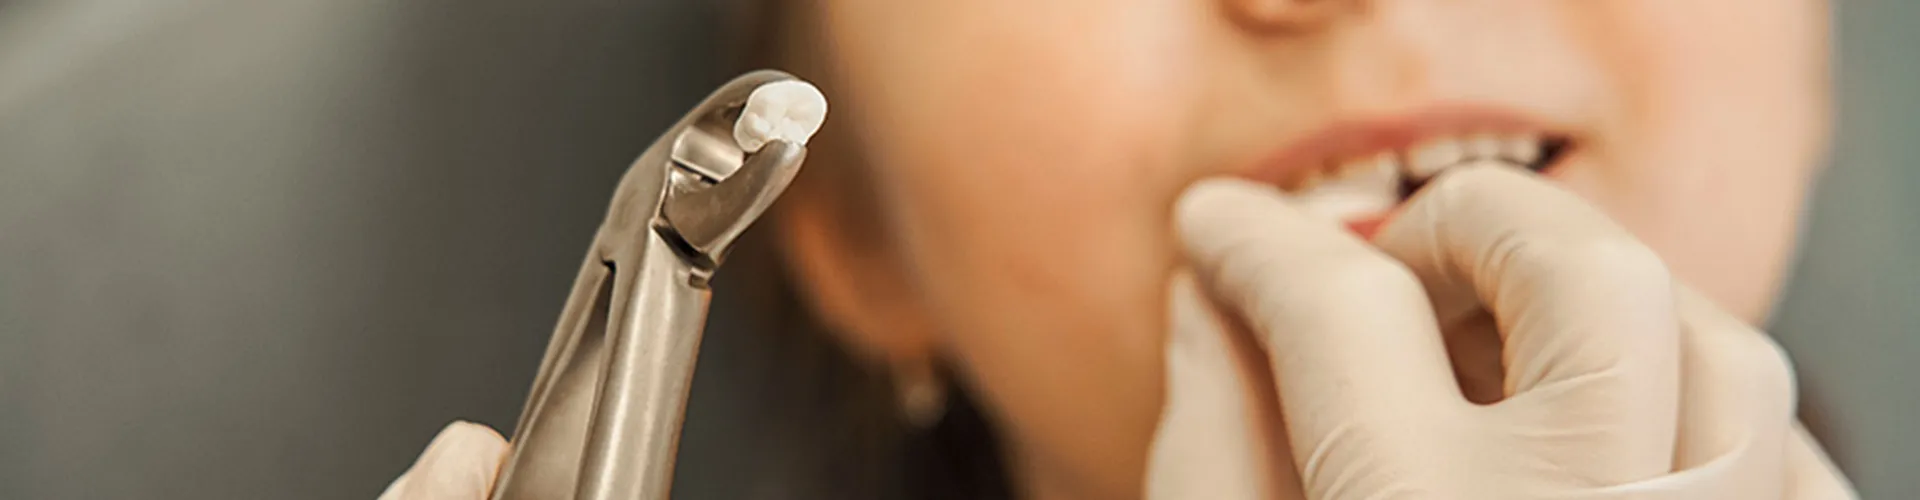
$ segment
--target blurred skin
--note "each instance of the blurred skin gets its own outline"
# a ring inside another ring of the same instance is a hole
[[[1676,275],[1726,308],[1755,322],[1765,319],[1790,251],[1803,196],[1822,149],[1826,123],[1826,2],[1812,0],[1411,0],[1380,1],[1060,0],[818,0],[807,5],[796,46],[826,49],[795,68],[823,84],[835,107],[808,173],[789,195],[780,214],[790,265],[823,317],[855,346],[906,374],[923,373],[930,358],[951,359],[1000,421],[1019,486],[1030,499],[1138,497],[1148,443],[1161,408],[1167,279],[1181,264],[1168,214],[1175,195],[1202,176],[1241,174],[1292,142],[1336,123],[1403,118],[1436,108],[1474,106],[1520,114],[1578,142],[1552,176],[1600,207],[1661,254]]]

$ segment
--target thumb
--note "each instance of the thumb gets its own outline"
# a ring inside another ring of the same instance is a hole
[[[469,422],[454,422],[440,432],[408,471],[395,480],[377,499],[382,500],[484,500],[488,495],[502,460],[509,449],[506,440],[490,428],[483,425]]]

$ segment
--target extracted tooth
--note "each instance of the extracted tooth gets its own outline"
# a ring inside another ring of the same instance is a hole
[[[1536,136],[1524,135],[1502,138],[1501,152],[1500,157],[1530,166],[1541,159],[1543,146],[1541,140]]]
[[[1502,156],[1503,144],[1499,137],[1491,134],[1477,134],[1466,140],[1466,158],[1496,158]]]
[[[817,88],[806,82],[798,80],[786,80],[765,84],[752,91],[733,129],[734,140],[746,153],[758,152],[766,143],[776,140],[783,140],[804,146],[823,124],[827,110],[825,98]]]
[[[1407,160],[1408,174],[1416,180],[1424,180],[1432,177],[1447,167],[1460,162],[1466,155],[1465,143],[1455,138],[1442,138],[1429,140],[1415,146],[1410,152]]]

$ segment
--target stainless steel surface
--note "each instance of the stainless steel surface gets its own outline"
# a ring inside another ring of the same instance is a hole
[[[492,497],[499,500],[571,498],[586,500],[666,499],[670,493],[673,464],[710,298],[708,280],[740,233],[757,219],[788,186],[804,160],[805,148],[785,141],[772,142],[756,154],[743,154],[728,135],[714,137],[737,113],[754,87],[794,77],[774,71],[758,71],[728,82],[667,132],[632,165],[620,183],[604,221],[594,239],[545,354]]]
[[[715,186],[705,179],[689,175],[674,175],[661,214],[668,223],[665,227],[672,230],[691,251],[690,257],[698,260],[696,271],[709,270],[721,262],[732,245],[751,224],[772,205],[776,198],[759,194],[770,189],[782,189],[792,181],[795,170],[780,167],[789,164],[797,165],[804,159],[805,149],[783,141],[774,141],[750,157],[736,174]],[[708,275],[702,274],[696,277],[704,280]]]

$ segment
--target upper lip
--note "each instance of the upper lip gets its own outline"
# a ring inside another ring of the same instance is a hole
[[[1277,184],[1291,173],[1304,169],[1322,168],[1326,165],[1385,151],[1404,151],[1426,139],[1454,134],[1477,133],[1528,133],[1547,139],[1566,139],[1566,134],[1542,120],[1513,112],[1486,106],[1459,105],[1431,108],[1411,113],[1383,117],[1343,120],[1328,125],[1299,138],[1261,160],[1243,175],[1257,181]]]

